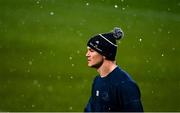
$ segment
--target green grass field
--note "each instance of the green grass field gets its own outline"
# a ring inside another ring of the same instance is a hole
[[[98,33],[107,32],[111,30],[116,26],[121,27],[125,33],[125,37],[119,44],[118,53],[116,58],[118,65],[129,73],[138,84],[141,90],[143,106],[145,111],[180,111],[180,64],[179,34],[180,24],[180,1],[176,0],[0,0],[0,111],[62,111],[83,111],[84,108],[89,98],[91,89],[91,84],[94,77],[97,73],[95,69],[88,68],[85,55],[86,51],[86,43],[91,36]]]

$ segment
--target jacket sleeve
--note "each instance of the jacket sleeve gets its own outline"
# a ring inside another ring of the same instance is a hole
[[[90,98],[87,105],[86,106],[84,110],[84,112],[92,112],[92,97],[90,97]]]
[[[86,106],[84,110],[84,112],[93,112],[94,111],[93,108],[93,93],[95,82],[97,78],[97,75],[94,79],[93,83],[92,83],[91,96],[89,100],[87,105]]]
[[[122,82],[118,89],[118,93],[119,101],[121,104],[122,111],[131,112],[143,112],[143,108],[140,97],[141,96],[140,93],[139,86],[138,88],[137,84],[131,81],[127,81],[123,83]]]

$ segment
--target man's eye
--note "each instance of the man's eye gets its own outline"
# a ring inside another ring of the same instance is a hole
[[[94,50],[90,49],[90,52],[94,52]]]

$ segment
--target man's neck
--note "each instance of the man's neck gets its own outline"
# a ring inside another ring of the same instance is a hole
[[[103,79],[103,77],[105,77],[114,70],[117,66],[115,63],[116,62],[111,61],[107,61],[107,59],[102,65],[102,66],[97,69],[97,71]]]

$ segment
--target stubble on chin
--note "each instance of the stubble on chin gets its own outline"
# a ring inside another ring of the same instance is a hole
[[[98,69],[98,68],[102,66],[103,62],[103,60],[100,61],[93,65],[89,66],[89,67]]]

